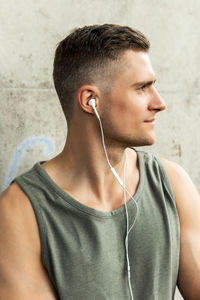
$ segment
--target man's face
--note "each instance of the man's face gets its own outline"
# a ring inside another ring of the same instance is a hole
[[[119,74],[116,79],[115,79],[110,92],[103,100],[103,108],[100,104],[101,109],[100,114],[102,118],[102,122],[106,139],[113,143],[119,143],[129,147],[136,146],[152,145],[155,141],[155,135],[154,130],[156,113],[165,109],[165,103],[160,97],[154,85],[155,81],[155,75],[152,68],[148,54],[144,52],[139,52],[128,50],[122,55],[122,63],[120,63],[121,67],[119,67]]]

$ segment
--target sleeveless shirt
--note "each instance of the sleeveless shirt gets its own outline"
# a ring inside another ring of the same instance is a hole
[[[96,210],[81,203],[59,188],[42,167],[40,163],[36,163],[32,169],[15,179],[18,184],[29,198],[36,216],[39,228],[42,252],[42,262],[61,300],[126,300],[131,299],[128,285],[128,281],[125,248],[124,244],[126,231],[126,222],[125,207],[123,206],[110,212]],[[138,214],[136,222],[129,235],[129,257],[131,269],[131,283],[135,300],[169,300],[174,299],[178,273],[180,248],[180,225],[175,200],[166,171],[161,161],[152,154],[134,149],[137,153],[139,165],[140,179],[134,198],[138,205]],[[134,221],[136,213],[136,206],[132,199],[127,202],[130,224]]]

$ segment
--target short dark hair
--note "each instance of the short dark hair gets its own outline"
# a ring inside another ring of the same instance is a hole
[[[74,30],[64,39],[59,43],[55,53],[53,76],[55,88],[57,92],[63,110],[68,121],[71,119],[73,110],[74,98],[78,89],[85,84],[92,84],[96,82],[97,78],[101,77],[105,78],[107,73],[106,71],[109,67],[109,63],[117,60],[124,51],[130,49],[136,51],[143,51],[148,52],[150,44],[147,38],[139,31],[126,26],[110,24],[86,26]]]

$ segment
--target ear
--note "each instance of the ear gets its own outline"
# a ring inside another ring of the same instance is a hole
[[[78,89],[77,96],[78,102],[82,110],[88,113],[93,114],[94,114],[93,108],[88,104],[89,100],[93,98],[96,100],[96,105],[98,108],[99,102],[99,92],[97,87],[90,85],[85,85]]]

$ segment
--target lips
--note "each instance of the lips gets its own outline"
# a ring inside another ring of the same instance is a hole
[[[155,122],[155,118],[152,119],[143,121],[146,123],[150,123]]]

